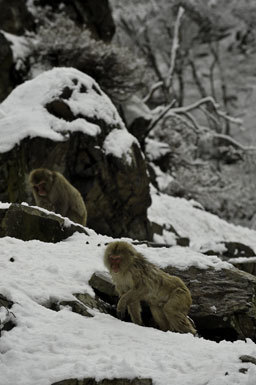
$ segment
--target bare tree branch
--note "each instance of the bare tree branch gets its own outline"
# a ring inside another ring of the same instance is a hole
[[[175,69],[176,56],[178,48],[179,48],[179,32],[181,21],[181,19],[185,11],[183,7],[180,6],[178,10],[177,18],[176,19],[174,29],[174,34],[172,46],[171,55],[171,61],[169,71],[166,80],[166,87],[169,89],[172,83],[173,74]]]
[[[146,103],[151,97],[156,90],[162,86],[163,86],[163,81],[160,81],[152,85],[147,95],[143,98],[143,102]]]
[[[235,118],[230,116],[226,113],[220,110],[219,104],[210,96],[206,96],[208,97],[203,98],[192,104],[184,107],[178,107],[173,109],[172,112],[176,113],[187,112],[195,109],[199,107],[204,104],[210,103],[214,108],[219,116],[226,120],[228,120],[233,123],[238,125],[242,125],[242,120],[239,118]]]
[[[175,104],[176,100],[173,100],[170,104],[163,109],[160,113],[150,124],[145,134],[146,137],[149,133],[156,125],[169,111],[173,106]]]
[[[215,138],[223,139],[230,143],[234,146],[242,150],[243,151],[256,151],[256,147],[250,146],[245,146],[238,142],[230,136],[228,135],[215,133],[211,133],[211,135]]]

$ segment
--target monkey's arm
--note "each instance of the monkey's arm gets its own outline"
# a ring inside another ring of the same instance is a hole
[[[122,295],[119,300],[117,306],[117,310],[118,314],[122,317],[124,317],[126,309],[129,305],[131,305],[136,302],[139,302],[144,299],[147,292],[147,288],[144,286],[139,286],[139,287],[131,289]]]
[[[66,189],[65,183],[63,183],[62,179],[58,179],[58,175],[57,177],[56,175],[54,184],[51,193],[50,199],[54,207],[54,211],[59,214],[65,217],[68,211],[69,204]]]

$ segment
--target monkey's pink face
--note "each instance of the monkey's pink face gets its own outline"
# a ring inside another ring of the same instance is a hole
[[[113,272],[118,273],[120,269],[121,257],[122,256],[116,255],[110,255],[109,259],[110,263],[111,269]]]
[[[37,195],[41,196],[45,196],[47,195],[46,186],[46,182],[44,181],[39,182],[41,183],[35,184],[34,183],[33,187],[35,191],[37,194]]]

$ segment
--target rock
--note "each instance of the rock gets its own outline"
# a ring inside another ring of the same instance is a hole
[[[87,29],[88,27],[92,33],[94,38],[100,39],[104,41],[109,42],[112,38],[115,32],[115,26],[111,10],[109,3],[109,0],[87,0],[86,2],[82,0],[68,1],[70,0],[55,0],[54,2],[51,0],[38,0],[37,4],[44,6],[50,7],[54,10],[52,11],[58,13],[61,4],[61,11],[74,21],[77,25],[82,26],[86,25]]]
[[[35,239],[46,242],[51,242],[55,243],[67,238],[77,231],[88,235],[85,228],[79,225],[74,224],[69,221],[68,222],[62,217],[52,214],[48,214],[36,208],[18,204],[13,204],[7,209],[0,209],[0,237],[10,236],[25,241]]]
[[[256,341],[256,300],[255,296],[256,288],[256,278],[251,275],[236,269],[224,269],[218,270],[210,269],[201,269],[194,267],[184,270],[179,270],[170,266],[163,270],[172,275],[178,276],[184,281],[191,291],[193,302],[189,315],[195,323],[199,335],[218,341],[222,339],[232,340],[250,338]],[[93,275],[89,283],[100,297],[105,301],[112,304],[116,304],[117,299],[113,283],[108,275],[99,273]],[[145,325],[152,326],[152,321],[149,313],[146,317],[142,314]],[[146,309],[142,306],[143,313]]]
[[[34,24],[33,18],[27,8],[26,1],[24,0],[10,0],[7,2],[4,0],[0,0],[0,7],[1,11],[0,16],[0,21],[1,29],[5,31],[10,33],[19,35],[24,34],[25,30],[30,30],[33,28]]]
[[[0,338],[2,330],[8,331],[15,327],[15,322],[14,324],[15,317],[11,310],[10,309],[12,308],[13,304],[14,303],[6,298],[6,297],[1,294],[0,295],[0,310],[2,306],[3,307],[5,308],[5,317],[2,312],[2,315],[1,313],[0,326]]]
[[[29,138],[29,132],[24,134],[24,140],[16,139],[21,142],[11,149],[7,138],[6,151],[0,154],[0,200],[16,203],[25,202],[33,204],[33,199],[27,183],[28,174],[33,168],[46,167],[61,172],[81,193],[85,201],[88,213],[88,227],[93,228],[96,232],[116,237],[127,236],[138,239],[151,239],[152,235],[147,218],[147,209],[151,202],[149,191],[149,179],[147,173],[146,162],[138,142],[126,129],[114,106],[92,78],[76,70],[68,68],[56,68],[16,88],[2,104],[2,108],[8,116],[8,122],[0,118],[0,133],[6,130],[6,123],[9,127],[13,115],[13,132],[17,132],[16,125],[21,123],[24,128],[35,120],[40,128],[36,137],[37,127],[33,127],[33,138]],[[116,154],[115,142],[123,143],[124,149],[117,149],[120,153]],[[27,98],[34,92],[39,93],[37,100]],[[17,124],[17,103],[21,111]],[[42,120],[37,120],[39,111]],[[65,79],[61,82],[57,80],[61,78]],[[3,135],[1,145],[3,149]],[[41,87],[44,82],[46,87]],[[47,100],[44,95],[49,95]],[[23,106],[22,100],[26,101]]]
[[[104,379],[100,381],[96,381],[95,379],[91,378],[87,378],[82,380],[73,379],[69,379],[54,383],[54,384],[51,385],[151,385],[153,384],[151,379],[147,378],[136,378],[132,380],[125,379],[121,378],[115,379]]]
[[[11,91],[13,87],[13,83],[11,77],[11,72],[14,65],[12,51],[10,45],[8,41],[2,33],[0,33],[0,102],[5,99],[5,98]],[[1,0],[0,2],[0,7],[1,5]],[[0,117],[1,115],[1,110],[0,112]]]
[[[217,270],[209,269],[203,270],[193,267],[186,270],[178,270],[172,267],[163,269],[170,274],[176,275],[183,279],[190,290],[192,295],[193,303],[191,308],[190,315],[194,321],[199,334],[207,338],[214,336],[215,341],[223,338],[232,340],[250,338],[256,341],[256,300],[255,296],[256,284],[256,277],[237,269],[225,269]]]
[[[248,246],[238,242],[221,242],[218,244],[216,244],[216,249],[203,250],[202,252],[207,255],[216,255],[223,260],[227,261],[231,263],[239,269],[251,274],[256,275],[256,265],[255,252]]]
[[[170,247],[176,245],[182,246],[184,247],[188,247],[190,243],[190,239],[186,237],[181,237],[179,234],[172,225],[160,225],[152,221],[150,223],[151,232],[155,235],[156,238],[159,234],[160,235],[162,239],[164,232],[170,233],[169,237],[170,239],[170,234],[172,239],[169,240],[165,245],[165,247]],[[156,243],[156,247],[158,247],[158,243]],[[153,244],[149,245],[152,246],[152,245]]]
[[[70,306],[73,312],[74,312],[87,317],[93,317],[93,316],[88,309],[96,309],[103,313],[110,314],[112,314],[111,306],[108,305],[98,298],[94,298],[87,293],[81,294],[83,293],[74,294],[74,296],[79,300],[77,301],[61,301],[59,305],[64,306]]]
[[[89,281],[90,286],[95,290],[98,292],[103,293],[108,297],[118,297],[118,295],[113,284],[111,277],[109,273],[97,272],[92,275],[92,276]]]
[[[256,365],[256,357],[251,356],[247,355],[242,355],[244,356],[240,356],[239,358],[242,362],[247,363],[251,363],[255,365]]]

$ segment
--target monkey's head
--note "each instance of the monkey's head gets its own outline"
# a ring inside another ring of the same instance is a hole
[[[53,172],[45,168],[37,168],[39,169],[35,169],[30,173],[29,178],[29,182],[35,194],[44,197],[42,196],[47,196],[52,187],[54,176],[53,177]]]
[[[111,273],[123,273],[127,271],[133,263],[134,257],[137,253],[136,249],[130,244],[124,241],[116,241],[108,244],[105,250],[104,257],[104,263]]]

